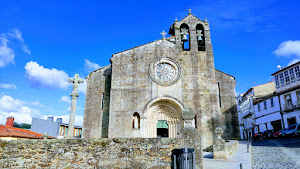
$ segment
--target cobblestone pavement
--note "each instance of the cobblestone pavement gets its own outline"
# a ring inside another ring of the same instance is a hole
[[[255,169],[299,169],[300,167],[300,161],[299,163],[300,155],[300,139],[298,138],[296,139],[293,138],[289,139],[274,139],[259,141],[252,142],[252,168]]]

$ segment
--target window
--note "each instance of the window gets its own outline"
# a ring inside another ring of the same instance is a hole
[[[272,108],[274,106],[274,102],[272,97],[270,100],[271,106]]]
[[[292,99],[290,94],[286,94],[288,95],[285,95],[285,104],[290,105],[292,105]]]
[[[297,79],[300,78],[300,73],[299,66],[296,66],[295,69],[296,77]]]
[[[260,106],[260,104],[256,105],[258,106],[258,111],[261,111]]]
[[[283,73],[280,73],[279,75],[280,79],[280,83],[283,84],[284,84],[284,82]]]
[[[267,103],[268,102],[264,101],[264,109],[267,109]]]
[[[287,71],[284,72],[285,78],[285,82],[288,83],[290,82],[289,76],[289,72]]]
[[[101,109],[103,109],[104,105],[104,92],[102,92],[102,96]]]
[[[277,86],[281,85],[279,83],[279,79],[277,74],[275,77],[275,81],[276,85]]]
[[[218,84],[219,96],[219,106],[222,107],[221,100],[221,96],[220,91],[221,93],[220,88],[219,82],[216,84]]]
[[[133,129],[139,129],[140,127],[140,117],[139,113],[135,112],[133,115],[132,124]]]
[[[290,75],[290,80],[293,82],[295,79],[294,69],[292,67],[289,71]]]

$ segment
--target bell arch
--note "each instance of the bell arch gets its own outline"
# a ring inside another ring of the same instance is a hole
[[[204,28],[202,24],[197,24],[196,27],[197,42],[198,46],[198,51],[205,51],[205,39],[204,32]]]
[[[184,23],[182,24],[181,24],[180,28],[181,40],[182,50],[186,50],[189,51],[190,49],[190,44],[191,46],[190,39],[190,30],[188,25]]]
[[[153,138],[158,137],[158,130],[159,130],[157,126],[159,121],[165,121],[167,122],[168,130],[168,137],[173,138],[177,137],[177,133],[179,133],[181,128],[183,128],[183,122],[181,114],[182,112],[182,105],[177,104],[174,100],[172,100],[164,98],[164,99],[155,100],[152,102],[150,102],[149,106],[147,106],[145,114],[146,122],[146,137],[149,138]]]

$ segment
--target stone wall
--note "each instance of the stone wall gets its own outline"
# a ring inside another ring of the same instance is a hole
[[[91,94],[86,94],[85,106],[85,110],[83,123],[83,127],[84,131],[83,134],[83,138],[108,138],[108,119],[110,99],[110,90],[111,66],[109,65],[93,72],[86,78],[87,86],[86,91]]]
[[[235,97],[235,88],[236,82],[233,76],[227,74],[216,69],[216,78],[219,88],[219,99],[220,97],[219,103],[220,109],[221,111],[219,115],[217,115],[218,122],[217,126],[219,126],[224,130],[223,137],[225,139],[236,139],[240,138],[239,124],[238,117],[237,105]]]
[[[88,139],[66,140],[27,140],[5,141],[0,141],[0,168],[62,168],[66,169],[83,168],[107,168],[111,169],[128,168],[134,169],[143,168],[156,168],[158,169],[171,168],[171,158],[172,150],[178,148],[183,148],[180,146],[189,141],[180,138],[172,139],[168,138],[156,139],[147,139],[143,138],[129,139],[121,138],[119,139]]]

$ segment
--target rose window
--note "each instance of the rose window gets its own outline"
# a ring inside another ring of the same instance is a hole
[[[171,65],[167,63],[161,63],[157,65],[156,70],[156,75],[160,80],[165,81],[170,81],[175,78],[175,71],[176,71],[174,67],[174,66]]]

